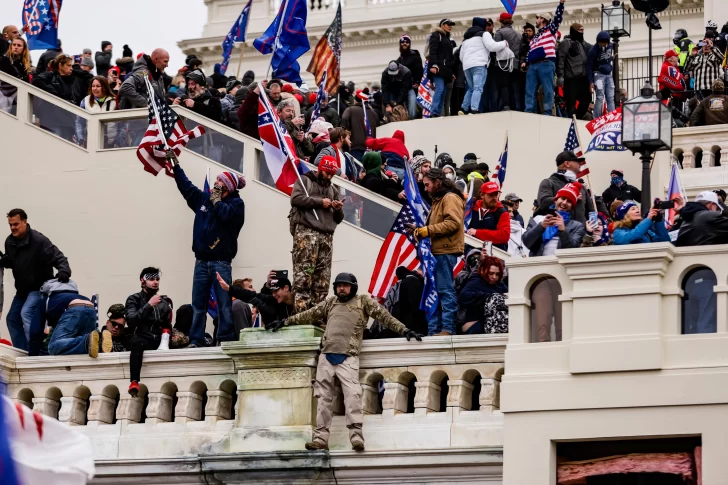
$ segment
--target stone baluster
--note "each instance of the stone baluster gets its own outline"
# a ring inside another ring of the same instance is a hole
[[[170,422],[172,418],[173,404],[173,399],[170,395],[160,392],[150,392],[147,410],[147,416],[146,423],[154,424],[162,422]]]
[[[479,398],[480,411],[484,413],[489,413],[499,409],[500,401],[500,381],[496,379],[484,378],[481,381],[481,390]]]
[[[205,411],[206,421],[213,423],[219,420],[228,420],[232,419],[232,395],[222,390],[213,390],[207,392],[207,403],[205,407]]]
[[[379,412],[378,391],[376,386],[372,386],[365,384],[361,384],[362,390],[362,408],[364,414],[376,414]]]
[[[92,395],[89,399],[90,403],[88,411],[88,419],[89,423],[94,422],[109,424],[113,424],[115,415],[116,399],[101,395]]]
[[[472,392],[474,387],[473,384],[463,380],[448,380],[449,392],[447,399],[447,407],[458,407],[463,410],[470,410],[472,407]]]
[[[711,146],[701,147],[703,155],[702,156],[702,160],[701,165],[703,169],[710,167],[715,167],[715,153],[711,150],[712,146]]]
[[[415,382],[416,392],[414,404],[415,408],[415,415],[423,415],[430,412],[446,411],[440,409],[441,387],[438,385],[431,382]]]
[[[178,402],[175,411],[175,422],[183,424],[192,421],[200,421],[202,416],[203,406],[203,397],[199,394],[189,391],[181,391],[177,393]]]
[[[116,414],[116,420],[122,423],[122,425],[133,423],[140,423],[144,404],[144,398],[141,396],[134,398],[128,394],[126,395],[121,395]]]
[[[693,168],[695,164],[694,160],[694,156],[691,150],[685,150],[683,153],[682,168],[685,169],[689,169]]]
[[[399,413],[406,413],[407,409],[408,387],[398,383],[390,382],[384,384],[385,390],[382,405],[383,410],[382,415],[385,416],[392,416]]]
[[[34,407],[34,405],[32,401],[26,401],[18,398],[14,398],[12,399],[16,404],[20,404],[25,406],[29,408],[29,409],[33,409]]]
[[[67,396],[61,397],[61,406],[58,415],[58,421],[72,425],[85,425],[87,421],[87,400],[72,396]]]
[[[56,419],[58,418],[60,403],[59,401],[47,398],[32,398],[32,406],[27,406],[32,408],[34,411],[46,416]]]

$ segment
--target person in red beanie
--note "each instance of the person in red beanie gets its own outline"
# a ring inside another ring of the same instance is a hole
[[[523,243],[531,252],[531,256],[539,256],[554,255],[557,249],[576,248],[580,247],[586,232],[585,224],[573,219],[573,210],[576,205],[582,190],[582,186],[578,181],[566,185],[556,193],[553,205],[546,215],[535,216],[530,220],[526,231],[523,236]]]
[[[333,237],[335,229],[344,219],[343,205],[338,188],[330,182],[338,172],[339,167],[335,158],[331,156],[322,156],[319,162],[317,172],[308,172],[300,177],[294,185],[291,197],[290,225],[293,242],[292,258],[293,266],[293,290],[295,297],[294,305],[297,313],[307,310],[326,299],[329,289],[333,250]]]
[[[667,100],[671,98],[682,99],[683,94],[686,89],[686,84],[682,74],[679,68],[679,58],[678,53],[673,50],[669,50],[664,54],[664,59],[658,79],[658,90],[662,95],[662,100]]]

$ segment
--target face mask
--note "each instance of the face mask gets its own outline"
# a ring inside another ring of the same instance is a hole
[[[611,180],[611,184],[617,186],[618,186],[624,182],[624,181],[623,177],[613,177]]]
[[[562,173],[569,182],[572,182],[576,180],[576,175],[573,171],[567,170]]]
[[[186,87],[186,83],[184,82],[180,82],[178,85],[178,87],[183,89],[184,88]]]
[[[445,175],[448,180],[454,180],[455,176],[453,173],[447,173]]]

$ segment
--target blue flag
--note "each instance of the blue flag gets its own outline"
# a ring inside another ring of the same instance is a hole
[[[28,28],[27,33],[27,41],[29,50],[43,50],[58,47],[58,35],[59,17],[62,4],[62,0],[24,0],[22,15],[23,22],[23,26]]]
[[[228,34],[222,44],[223,54],[223,60],[220,71],[224,75],[227,69],[234,46],[236,42],[245,42],[245,40],[250,10],[251,8],[252,0],[248,0],[246,5]]]
[[[324,69],[319,87],[317,94],[316,100],[313,107],[312,112],[310,119],[311,124],[319,118],[321,110],[321,105],[322,101],[328,96],[326,92],[327,71]],[[309,129],[310,131],[310,124]]]
[[[210,293],[208,301],[208,313],[210,317],[214,319],[218,316],[218,305],[216,296],[214,286],[210,286]],[[205,178],[203,189],[203,193],[209,196],[211,192],[209,181],[209,173]]]
[[[468,193],[468,197],[466,201],[464,213],[464,230],[467,231],[469,227],[472,217],[472,211],[474,204],[475,200],[474,193],[474,185],[475,177],[470,178],[470,183]]]
[[[418,256],[425,278],[425,284],[419,308],[425,312],[428,320],[432,318],[437,310],[439,300],[435,282],[435,271],[436,261],[431,250],[431,239],[429,237],[419,240],[417,248]],[[422,198],[416,185],[415,178],[409,163],[405,163],[404,188],[407,203],[413,215],[417,227],[424,227],[426,222],[429,208]]]
[[[274,21],[262,35],[254,41],[253,46],[264,55],[273,53],[273,58],[271,64],[273,71],[273,77],[285,80],[292,83],[301,84],[300,67],[297,60],[310,49],[306,26],[308,8],[306,0],[284,0]]]
[[[517,0],[501,0],[501,2],[507,12],[512,15],[515,11],[517,7]]]

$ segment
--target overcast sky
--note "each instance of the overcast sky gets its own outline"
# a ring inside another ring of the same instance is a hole
[[[91,48],[94,53],[100,49],[101,40],[112,41],[114,58],[121,57],[123,45],[128,43],[135,56],[141,52],[149,53],[156,47],[166,48],[170,54],[168,73],[173,75],[184,63],[185,56],[176,44],[179,40],[200,37],[207,18],[207,10],[202,0],[64,0],[60,15],[59,36],[63,43],[63,51],[69,55],[80,54],[85,47]],[[21,28],[22,11],[24,0],[0,0],[0,31],[4,25],[12,24]],[[32,51],[34,65],[43,51]]]

